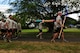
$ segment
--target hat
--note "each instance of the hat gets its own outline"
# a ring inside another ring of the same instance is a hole
[[[58,15],[62,15],[62,12],[60,11],[56,14]]]

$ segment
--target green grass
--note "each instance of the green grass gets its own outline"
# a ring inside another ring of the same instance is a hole
[[[30,32],[38,32],[40,30],[36,29],[25,29],[21,31],[23,32],[21,33]],[[43,32],[47,32],[47,30],[45,29],[43,29]]]
[[[10,43],[3,42],[3,40],[0,40],[0,53],[80,53],[80,42],[71,42],[67,43],[63,42],[58,42],[54,43],[41,41],[27,41],[29,40],[24,41],[20,41],[16,40],[17,41],[12,40],[14,41]],[[80,38],[80,29],[72,28],[67,28],[69,29],[64,29],[65,35],[66,38],[70,38],[75,39]],[[35,35],[37,35],[38,31],[39,33],[38,29],[26,29],[22,30],[22,37],[26,37],[26,39],[29,38],[36,38]],[[52,34],[53,33],[45,33],[48,31],[45,29],[43,29],[43,33],[44,31],[43,35],[44,39],[43,40],[47,38],[51,38]],[[1,52],[1,50],[4,51],[6,52]],[[8,52],[11,51],[13,52]]]
[[[72,39],[76,38],[80,38],[80,29],[74,28],[66,28],[68,29],[64,29],[64,33],[66,38],[74,38]],[[36,34],[37,35],[39,31],[38,29],[26,29],[22,30],[22,36],[25,37],[30,37],[35,38]],[[47,29],[43,29],[43,33],[44,31],[43,36],[45,38],[51,38],[52,34],[53,33],[46,33],[47,31]]]
[[[68,28],[63,30],[65,31],[63,32],[80,32],[80,29],[74,28]],[[36,29],[25,29],[21,31],[23,32],[21,33],[30,32],[38,32],[40,30]],[[43,32],[47,32],[47,29],[43,29]]]
[[[75,33],[76,32],[80,32],[80,29],[74,28],[66,28],[68,29],[64,29],[64,32],[71,32]]]
[[[33,53],[36,51],[40,52],[45,51],[45,53],[50,53],[48,52],[46,51],[52,51],[52,52],[56,51],[62,53],[76,53],[80,52],[80,43],[74,42],[75,43],[69,42],[71,43],[66,43],[60,42],[62,43],[57,42],[57,43],[43,42],[38,42],[24,41],[19,42],[21,41],[14,41],[16,42],[9,43],[5,43],[1,42],[0,45],[0,49],[3,50],[7,51],[12,50],[18,51],[19,50],[26,50],[30,53],[34,52]]]

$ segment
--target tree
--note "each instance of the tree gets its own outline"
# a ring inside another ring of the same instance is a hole
[[[0,19],[3,18],[5,18],[4,14],[1,12],[0,13]]]
[[[62,10],[66,7],[64,6],[62,6],[61,0],[15,0],[15,1],[10,3],[9,1],[9,3],[14,6],[14,11],[16,12],[16,16],[20,15],[18,16],[22,17],[20,19],[22,20],[21,24],[22,22],[24,27],[25,25],[26,18],[27,19],[31,17],[37,19],[39,18],[44,19],[55,19],[56,16],[55,15],[58,11]],[[46,23],[46,25],[49,29],[48,33],[49,31],[50,33],[53,29],[53,24],[55,23]],[[73,5],[75,6],[77,3],[76,2],[72,2]],[[72,6],[71,4],[70,8]],[[71,8],[70,12],[72,10]],[[12,0],[7,0],[10,1]],[[68,2],[67,1],[67,3],[68,3]],[[76,3],[76,4],[75,5],[75,3]]]
[[[54,13],[55,15],[58,11],[63,9],[63,6],[61,6],[60,0],[59,2],[60,4],[59,5],[55,5],[57,4],[55,3],[59,1],[57,0],[15,0],[14,2],[10,3],[10,4],[14,6],[14,9],[18,10],[16,11],[18,16],[19,14],[22,20],[23,18],[23,23],[26,23],[25,22],[25,21],[28,17],[29,16],[34,18],[35,16],[37,20],[38,18],[45,19],[54,19]],[[46,23],[46,26],[48,26],[49,30],[48,32],[51,32],[53,29],[53,24],[55,23]],[[55,4],[53,4],[54,2]],[[24,25],[25,25],[26,24],[24,24]]]
[[[12,9],[8,9],[7,12],[10,13],[14,10]]]

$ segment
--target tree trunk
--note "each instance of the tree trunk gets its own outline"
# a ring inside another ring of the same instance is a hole
[[[48,27],[48,31],[46,31],[50,33],[53,32],[54,28],[53,30],[54,23],[46,23],[47,27]]]

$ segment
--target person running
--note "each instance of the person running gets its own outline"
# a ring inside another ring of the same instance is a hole
[[[42,32],[43,34],[42,29],[42,23],[44,22],[40,22],[39,25],[39,34],[35,37],[39,37],[40,35],[40,39],[44,39],[42,37]]]
[[[6,20],[5,22],[4,18],[2,18],[0,23],[1,35],[1,36],[4,40],[5,42],[6,30]]]
[[[58,38],[61,28],[62,27],[64,27],[63,23],[62,25],[62,20],[61,15],[62,17],[62,12],[59,11],[58,14],[57,18],[56,16],[56,21],[54,23],[54,32],[53,36],[51,40],[51,42],[55,42],[55,39]],[[63,41],[67,42],[64,38],[64,33],[62,29],[62,32],[61,37]]]
[[[21,37],[21,29],[22,31],[21,23],[19,21],[17,24],[17,32],[20,37]]]
[[[1,36],[1,23],[2,21],[0,19],[0,38]]]
[[[13,23],[13,27],[12,30],[13,28],[12,33],[12,37],[16,37],[13,39],[17,39],[17,23],[15,19],[11,20],[13,21],[12,25]]]
[[[9,15],[9,16],[6,20],[7,25],[8,29],[7,27],[8,30],[6,38],[7,38],[8,42],[13,42],[11,40],[12,34],[13,24],[12,15]]]

